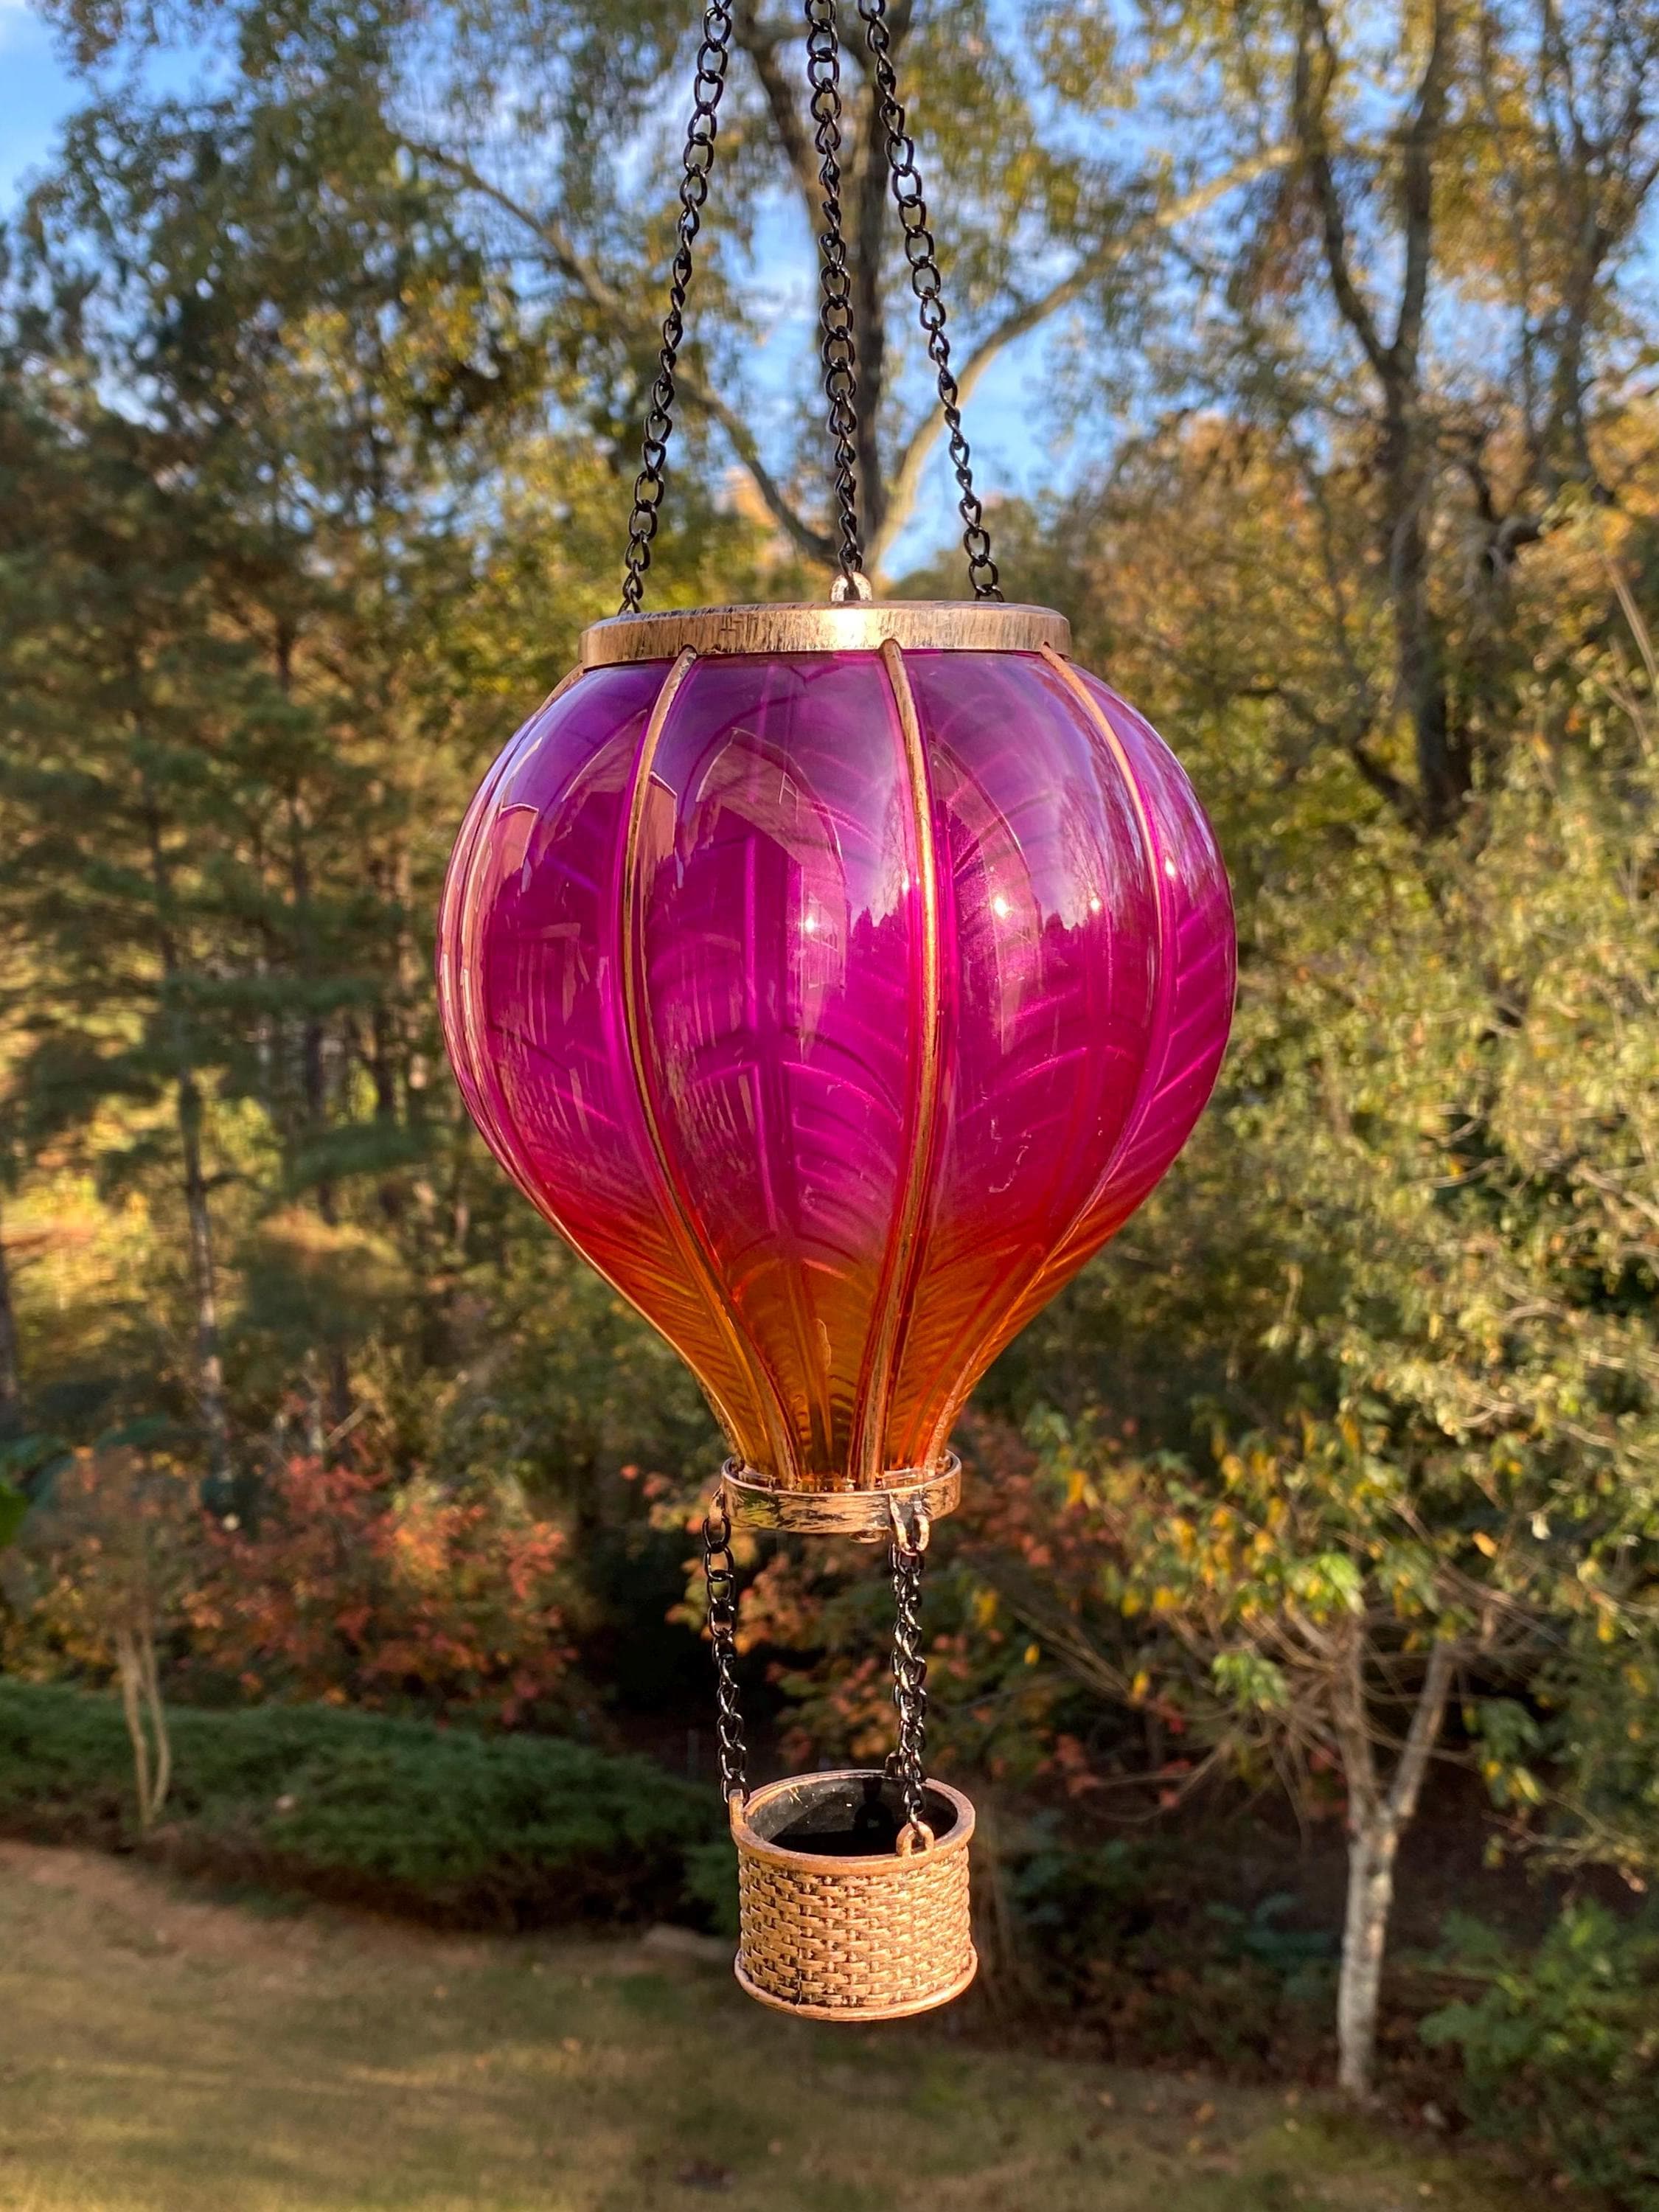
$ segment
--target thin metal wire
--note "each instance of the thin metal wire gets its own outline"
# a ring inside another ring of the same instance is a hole
[[[732,27],[732,10],[717,0],[705,8],[679,198],[681,208],[657,374],[644,428],[641,468],[635,482],[620,611],[623,614],[639,611],[665,489],[667,448],[672,434],[677,359],[684,335],[684,313],[692,270],[692,248],[700,229],[713,162],[719,106],[726,79]]]
[[[856,470],[857,386],[855,348],[852,324],[851,285],[841,194],[842,101],[840,85],[840,53],[835,0],[805,0],[810,108],[815,125],[824,225],[821,238],[821,349],[829,408],[828,424],[834,444],[834,484],[840,538],[839,569],[850,587],[863,574],[864,557],[858,517]]]
[[[960,492],[959,510],[964,524],[963,542],[975,598],[1000,599],[1003,596],[980,501],[974,489],[970,450],[963,428],[959,388],[951,368],[941,280],[912,137],[908,134],[905,111],[899,99],[884,0],[858,0],[875,76],[894,200],[904,234],[904,249],[930,357],[934,365],[952,462]]]
[[[728,1803],[747,1797],[747,1755],[736,1672],[737,1578],[731,1544],[732,1523],[722,1489],[702,1525],[709,1633],[716,1671],[718,1754],[722,1798]]]
[[[886,1765],[902,1789],[907,1825],[912,1831],[925,1830],[924,1781],[925,1742],[927,1707],[927,1666],[922,1650],[920,1608],[922,1572],[929,1532],[928,1516],[918,1508],[908,1532],[895,1510],[893,1539],[890,1550],[890,1569],[896,1604],[896,1624],[893,1652],[894,1699],[898,1717],[898,1741]]]

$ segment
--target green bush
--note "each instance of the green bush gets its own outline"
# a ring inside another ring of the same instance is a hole
[[[1222,1891],[1224,1870],[1198,1854],[1173,1856],[1167,1841],[1115,1839],[1087,1847],[1065,1841],[1052,1821],[1042,1816],[1029,1824],[1026,1845],[1006,1853],[1003,1870],[1010,1917],[1029,1983],[1087,2022],[1121,2063],[1203,2063],[1242,2077],[1316,2071],[1324,2057],[1334,1971],[1335,1942],[1328,1930],[1285,1925],[1297,1911],[1297,1899],[1281,1892],[1255,1901],[1229,1901]]]
[[[1533,1956],[1517,1959],[1491,1930],[1461,1922],[1451,1933],[1458,1963],[1488,1978],[1479,1997],[1445,2007],[1422,2022],[1421,2034],[1431,2046],[1455,2045],[1462,2057],[1462,2100],[1466,2115],[1478,2131],[1528,2148],[1544,2164],[1635,2212],[1659,2212],[1659,1918],[1651,1911],[1623,1922],[1599,1905],[1581,1903],[1565,1909]]]
[[[543,1735],[495,1735],[312,1705],[223,1711],[173,1709],[174,1780],[162,1825],[145,1845],[173,1861],[469,1927],[524,1927],[582,1918],[702,1914],[703,1854],[725,1826],[718,1802],[644,1760]],[[110,1696],[0,1680],[0,1827],[14,1834],[108,1844],[132,1843],[130,1750],[118,1704]]]

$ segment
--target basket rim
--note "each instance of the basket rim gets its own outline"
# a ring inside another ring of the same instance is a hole
[[[975,1830],[975,1808],[964,1793],[933,1777],[924,1778],[924,1788],[948,1800],[957,1817],[951,1831],[926,1849],[903,1856],[896,1850],[870,1855],[831,1856],[785,1848],[760,1835],[750,1824],[750,1808],[805,1784],[831,1784],[888,1778],[883,1768],[853,1768],[782,1778],[750,1792],[732,1820],[732,1832],[739,1850],[774,1865],[819,1873],[893,1874],[902,1869],[913,1873],[966,1850]]]
[[[753,1980],[746,1969],[744,1954],[740,1948],[733,1960],[734,1978],[747,1996],[770,2009],[800,2018],[838,2023],[855,2024],[913,2017],[944,2006],[963,1995],[976,1978],[980,1963],[976,1949],[969,1944],[965,1967],[950,1984],[917,1997],[876,2005],[844,2004],[841,2005],[793,2002],[769,1990]]]

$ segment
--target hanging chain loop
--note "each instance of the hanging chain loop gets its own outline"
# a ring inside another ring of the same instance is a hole
[[[700,230],[713,162],[719,105],[726,81],[732,27],[732,9],[718,0],[705,8],[694,87],[693,108],[685,144],[676,250],[671,267],[669,308],[663,325],[659,364],[644,428],[641,468],[635,482],[620,612],[638,612],[664,495],[668,444],[672,434],[678,356],[684,335],[684,314],[692,270],[692,249]]]
[[[924,1768],[927,1695],[926,1660],[922,1651],[920,1607],[922,1573],[931,1524],[924,1508],[915,1508],[908,1529],[896,1501],[890,1506],[892,1526],[890,1566],[896,1605],[896,1624],[893,1652],[894,1699],[898,1717],[898,1744],[887,1762],[888,1772],[898,1782],[902,1794],[906,1825],[899,1844],[933,1841],[925,1819]]]
[[[838,562],[841,578],[849,586],[863,574],[864,558],[858,519],[856,472],[857,388],[856,360],[852,320],[851,284],[841,193],[842,103],[839,41],[834,0],[805,0],[809,83],[824,221],[820,243],[822,289],[821,349],[829,410],[828,425],[834,444],[834,484],[840,543]]]
[[[959,511],[964,525],[963,543],[975,598],[998,600],[1003,598],[981,504],[974,489],[970,450],[963,427],[958,385],[951,368],[942,283],[912,137],[908,132],[905,110],[899,99],[884,0],[858,0],[875,76],[893,195],[904,236],[904,248],[930,358],[934,366],[952,463],[960,492]]]
[[[737,1577],[731,1542],[732,1524],[723,1485],[702,1522],[703,1556],[709,1633],[716,1671],[718,1752],[721,1794],[729,1807],[747,1798],[747,1754],[736,1674]]]

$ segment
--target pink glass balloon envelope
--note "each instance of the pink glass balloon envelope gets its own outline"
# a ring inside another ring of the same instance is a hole
[[[669,1340],[696,1373],[740,1460],[784,1489],[872,1487],[886,1473],[935,1467],[969,1391],[999,1350],[1123,1223],[1176,1156],[1212,1086],[1231,1017],[1235,952],[1228,885],[1212,833],[1179,764],[1146,722],[1103,684],[1053,651],[907,650],[708,653],[591,668],[567,684],[513,738],[472,801],[452,860],[439,923],[438,972],[447,1043],[469,1109],[494,1152],[532,1202]]]

